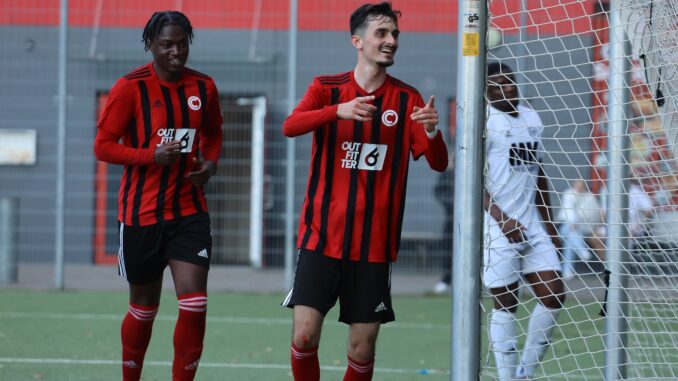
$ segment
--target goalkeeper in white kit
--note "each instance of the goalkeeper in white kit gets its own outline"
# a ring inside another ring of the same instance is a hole
[[[519,103],[519,96],[512,69],[504,64],[493,62],[488,65],[488,82],[486,94],[489,103],[486,130],[486,164],[484,206],[484,251],[483,282],[493,296],[494,304],[489,324],[491,347],[495,357],[499,380],[531,379],[548,346],[565,298],[560,259],[557,250],[560,245],[555,228],[549,214],[548,184],[542,166],[543,149],[541,137],[544,127],[537,113],[529,107]],[[518,290],[521,277],[531,286],[539,301],[532,312],[528,326],[526,342],[520,358],[517,349],[518,327],[515,316],[519,304]]]

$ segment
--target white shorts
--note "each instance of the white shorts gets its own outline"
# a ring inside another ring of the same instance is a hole
[[[521,243],[511,244],[501,230],[496,222],[491,217],[489,223],[485,223],[484,244],[484,251],[483,280],[485,287],[490,288],[504,287],[519,281],[522,274],[526,274],[545,271],[555,271],[562,272],[562,264],[553,242],[540,223],[533,224],[523,233],[527,240]]]

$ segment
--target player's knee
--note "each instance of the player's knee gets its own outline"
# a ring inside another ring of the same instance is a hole
[[[510,297],[505,297],[501,298],[495,298],[494,303],[494,310],[505,311],[511,313],[516,313],[518,306],[518,300],[514,298]]]
[[[299,349],[303,350],[310,349],[318,347],[320,334],[312,331],[313,330],[295,329],[295,332],[293,334],[293,342],[295,346]]]
[[[375,343],[370,340],[362,340],[358,341],[349,343],[348,350],[348,356],[352,359],[359,362],[370,362],[374,358],[375,354]]]
[[[562,293],[557,295],[553,294],[552,294],[546,297],[541,298],[540,300],[543,305],[551,309],[559,309],[563,307],[566,298],[564,293]]]

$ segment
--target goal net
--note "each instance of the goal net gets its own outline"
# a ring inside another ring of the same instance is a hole
[[[509,152],[526,161],[512,160],[511,171],[528,171],[517,167],[541,157],[548,182],[551,218],[556,224],[562,247],[559,258],[562,266],[566,300],[544,356],[537,364],[531,379],[566,380],[599,380],[605,377],[606,359],[611,349],[606,347],[606,317],[598,315],[605,297],[604,270],[609,267],[608,250],[612,237],[622,244],[621,274],[612,274],[625,280],[620,309],[624,318],[622,365],[618,366],[619,379],[642,380],[678,380],[678,159],[678,0],[620,0],[622,27],[629,47],[626,89],[629,93],[628,103],[624,105],[625,147],[609,147],[608,139],[611,14],[608,2],[601,0],[549,0],[531,1],[489,0],[488,62],[503,62],[512,68],[519,91],[519,102],[535,111],[544,126],[539,145],[510,146],[512,139],[505,139]],[[531,315],[538,300],[524,278],[520,288],[520,303],[515,314],[516,328],[509,341],[515,342],[518,359],[525,353]],[[609,194],[606,186],[610,157],[620,153],[625,167],[624,195]],[[623,197],[623,236],[609,237],[607,201],[612,197]],[[481,369],[481,380],[497,379],[502,371],[497,365],[495,342],[486,336]],[[482,303],[484,334],[490,337],[493,303],[488,288]],[[516,204],[525,191],[517,189],[513,200],[493,201],[498,205]],[[511,187],[511,174],[504,184],[493,183],[494,190]],[[488,184],[489,166],[485,163],[486,190],[493,191]],[[536,154],[521,155],[521,149],[534,150]],[[502,138],[496,138],[491,144],[501,144]],[[486,139],[492,134],[489,122]],[[486,246],[490,233],[484,231]]]

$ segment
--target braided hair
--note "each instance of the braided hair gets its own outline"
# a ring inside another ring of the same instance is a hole
[[[189,40],[189,43],[192,43],[193,37],[193,28],[188,18],[182,13],[178,11],[163,11],[159,12],[155,12],[148,21],[143,31],[142,38],[145,50],[148,51],[152,42],[157,38],[164,26],[175,25],[182,27],[188,36]]]

